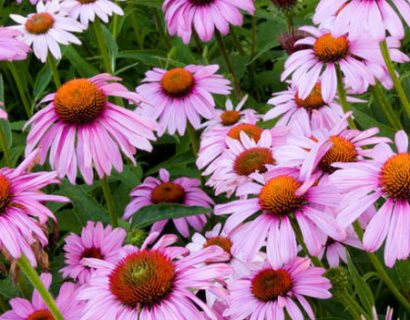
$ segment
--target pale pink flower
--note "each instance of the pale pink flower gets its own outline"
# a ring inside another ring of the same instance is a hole
[[[9,303],[12,308],[11,310],[6,312],[2,315],[0,315],[0,320],[29,320],[42,319],[46,320],[50,319],[54,319],[54,317],[36,289],[33,292],[31,302],[22,298],[14,298],[9,301]],[[57,306],[65,320],[78,320],[82,315],[84,307],[84,302],[79,301],[76,299],[80,290],[74,283],[68,282],[64,282],[60,288],[59,293],[55,300]],[[49,289],[52,281],[52,275],[49,273],[42,273],[39,277],[47,290]]]
[[[388,144],[382,143],[373,148],[372,159],[365,162],[347,163],[338,163],[332,165],[340,169],[329,176],[329,181],[345,195],[340,200],[340,212],[337,218],[337,223],[343,228],[349,227],[367,209],[380,199],[386,199],[366,228],[363,239],[363,248],[368,251],[377,251],[386,238],[384,250],[385,265],[392,267],[397,259],[403,260],[408,258],[410,251],[410,207],[409,203],[410,195],[410,154],[408,150],[408,137],[404,131],[398,131],[395,136],[395,142],[398,152],[394,153]]]
[[[224,250],[217,246],[211,246],[196,253],[187,255],[188,249],[181,247],[168,247],[179,239],[174,235],[164,235],[150,250],[146,246],[156,235],[155,233],[150,235],[140,249],[132,246],[127,246],[118,256],[117,262],[113,263],[91,258],[85,259],[87,266],[97,269],[82,292],[79,295],[79,299],[87,301],[84,313],[80,320],[105,320],[144,319],[166,320],[171,319],[187,320],[198,319],[201,309],[211,319],[215,320],[216,316],[210,308],[193,293],[199,289],[211,289],[215,286],[212,281],[222,279],[230,274],[232,270],[230,266],[220,263],[204,264],[205,260],[222,261],[228,258]]]
[[[239,0],[235,1],[225,0],[165,0],[162,7],[165,14],[165,22],[171,36],[176,34],[182,39],[185,44],[189,43],[191,36],[193,27],[202,41],[206,42],[211,40],[216,28],[222,35],[227,35],[231,24],[235,26],[242,26],[243,18],[240,9],[244,10],[253,15],[255,9],[252,0]]]
[[[200,184],[200,180],[186,177],[181,177],[171,181],[169,172],[165,169],[160,169],[159,174],[160,180],[153,177],[148,177],[138,186],[131,191],[130,195],[132,199],[125,209],[123,219],[128,219],[141,208],[148,205],[162,203],[179,203],[188,206],[199,206],[209,208],[214,204],[213,200],[202,190],[199,188]],[[206,215],[196,215],[182,218],[173,219],[174,225],[182,236],[189,237],[189,224],[197,231],[201,231],[206,222]],[[169,220],[163,220],[152,224],[152,231],[161,231]]]
[[[64,248],[66,261],[65,262],[66,266],[59,271],[63,273],[63,278],[70,277],[82,284],[88,281],[92,274],[93,270],[85,265],[80,261],[84,258],[97,258],[105,261],[112,262],[117,259],[118,252],[122,247],[123,242],[126,236],[125,230],[118,228],[113,229],[109,224],[104,230],[104,228],[101,222],[94,223],[93,221],[89,221],[86,226],[82,229],[81,236],[72,233],[65,238],[65,243]]]
[[[71,183],[75,183],[78,167],[86,183],[92,184],[94,167],[100,179],[105,175],[109,176],[113,167],[120,173],[123,168],[121,151],[136,165],[134,157],[137,148],[146,151],[151,151],[152,147],[149,140],[156,140],[153,132],[157,127],[153,120],[143,117],[125,108],[112,103],[108,100],[108,96],[121,97],[137,105],[142,99],[134,92],[130,92],[126,87],[116,82],[122,79],[108,74],[101,74],[88,79],[75,79],[66,83],[58,89],[56,93],[47,95],[40,103],[48,102],[47,106],[35,114],[27,123],[25,127],[32,124],[30,131],[27,137],[26,154],[30,153],[37,145],[40,150],[40,163],[44,164],[49,150],[49,161],[52,168],[56,170],[60,177],[67,176]]]
[[[110,22],[108,17],[113,15],[114,13],[118,15],[124,15],[123,11],[119,5],[109,0],[62,0],[61,7],[68,12],[73,19],[78,20],[87,28],[90,21],[94,22],[95,18],[97,17],[105,23]],[[118,0],[123,1],[125,0]]]
[[[276,164],[274,148],[276,142],[273,138],[270,130],[264,130],[258,142],[256,142],[252,139],[244,132],[240,132],[240,141],[227,136],[225,140],[227,147],[223,152],[220,157],[213,161],[203,173],[203,175],[211,175],[206,184],[214,188],[216,196],[226,191],[228,198],[238,187],[251,180],[251,174],[255,172],[263,173],[267,171],[267,166]]]
[[[27,55],[31,48],[26,44],[18,39],[16,38],[23,35],[21,32],[5,27],[0,27],[0,61],[3,60],[13,61],[14,60],[22,60],[26,59]]]
[[[384,320],[393,320],[393,307],[392,309],[389,305],[387,308],[386,314]],[[373,320],[378,320],[379,318],[375,306],[372,307],[372,312]],[[366,319],[362,314],[361,316],[362,320],[366,320]]]
[[[317,24],[325,22],[330,19],[332,20],[332,28],[336,35],[343,35],[348,31],[353,38],[360,37],[364,32],[378,41],[383,41],[386,37],[386,30],[392,36],[399,39],[403,38],[405,33],[401,19],[387,0],[368,1],[364,0],[342,0],[336,2],[332,0],[321,0],[316,8],[316,11],[313,17],[313,22]],[[410,3],[406,0],[391,0],[408,25],[410,26]]]
[[[272,265],[267,262],[261,269],[254,272],[250,276],[244,277],[234,282],[229,286],[230,294],[229,298],[230,304],[224,315],[236,320],[253,319],[263,320],[280,319],[285,319],[285,309],[292,320],[304,319],[301,306],[311,320],[315,319],[313,311],[305,297],[305,296],[318,299],[328,299],[332,296],[329,291],[331,284],[329,280],[323,276],[326,270],[324,268],[312,267],[310,259],[297,257],[288,263],[283,265],[277,266]]]
[[[389,76],[384,72],[385,68],[385,64],[378,45],[377,41],[364,34],[358,39],[352,39],[349,34],[337,36],[333,34],[333,31],[323,28],[319,29],[312,26],[305,26],[298,29],[313,35],[297,41],[296,44],[303,44],[311,46],[311,48],[298,51],[290,56],[285,63],[285,70],[281,76],[281,80],[283,80],[292,74],[292,82],[298,89],[298,94],[301,99],[306,99],[314,87],[320,77],[321,81],[321,92],[324,102],[332,102],[336,95],[337,87],[337,80],[336,65],[339,65],[343,76],[344,86],[351,89],[351,93],[362,93],[366,91],[369,85],[375,85],[375,76],[383,83],[388,82],[385,78]],[[407,56],[397,50],[395,41],[390,41],[394,45],[390,51],[393,60],[401,62],[408,60]]]
[[[257,183],[249,182],[238,188],[237,194],[246,198],[215,206],[215,215],[232,214],[226,221],[225,226],[226,233],[234,232],[238,234],[237,241],[233,243],[232,250],[234,254],[241,252],[246,260],[252,259],[262,246],[266,245],[267,258],[274,267],[293,259],[297,254],[297,245],[295,233],[291,224],[291,217],[299,226],[308,250],[311,255],[316,256],[320,253],[322,242],[318,233],[319,229],[325,234],[339,241],[343,241],[345,237],[343,230],[337,226],[333,217],[325,212],[324,207],[335,207],[340,203],[340,198],[331,185],[325,184],[314,185],[320,176],[316,173],[305,179],[301,179],[298,169],[292,168],[278,167],[268,171],[263,175],[255,173],[251,176]],[[248,222],[247,219],[257,213],[256,217]],[[243,227],[236,229],[243,223]]]
[[[59,202],[69,202],[68,198],[62,196],[50,195],[41,192],[40,190],[50,184],[59,183],[56,178],[57,174],[54,172],[25,172],[28,167],[30,167],[37,157],[37,152],[33,152],[27,156],[25,160],[15,169],[5,167],[0,169],[0,245],[5,247],[9,252],[13,258],[19,259],[22,253],[27,257],[32,265],[36,266],[36,259],[30,245],[37,240],[43,245],[48,244],[48,239],[44,232],[40,226],[45,225],[49,218],[56,220],[53,214],[43,203],[48,201]]]
[[[71,43],[77,44],[81,44],[80,40],[71,32],[82,32],[84,28],[79,22],[68,16],[66,12],[61,10],[60,3],[58,0],[53,0],[45,4],[41,1],[36,4],[37,13],[32,13],[25,17],[15,14],[9,16],[20,25],[9,27],[21,32],[23,35],[19,37],[22,41],[30,46],[33,45],[33,51],[36,57],[45,63],[48,55],[48,50],[57,59],[61,59],[61,52],[59,44],[68,45]]]
[[[247,94],[235,107],[231,100],[227,98],[225,105],[225,110],[215,109],[215,113],[214,117],[210,120],[206,121],[202,123],[201,128],[205,128],[204,133],[214,129],[223,127],[227,128],[228,126],[229,128],[239,123],[246,123],[250,122],[255,123],[260,117],[255,110],[251,109],[246,109],[242,110],[242,108],[245,104],[248,97]]]
[[[282,126],[289,125],[291,128],[295,120],[299,119],[301,113],[306,114],[312,123],[314,123],[318,126],[330,129],[336,125],[342,118],[344,113],[340,104],[333,100],[328,102],[324,102],[321,92],[321,83],[318,82],[306,98],[302,99],[299,97],[297,87],[293,84],[289,86],[287,90],[279,92],[273,94],[273,96],[267,103],[275,106],[264,115],[263,120],[265,121],[280,117],[276,123],[277,126]],[[347,99],[350,102],[365,102],[365,101],[348,96]]]
[[[219,69],[219,65],[200,66],[202,65],[189,65],[184,68],[176,68],[168,71],[163,69],[157,68],[147,72],[142,84],[136,88],[136,91],[150,103],[150,106],[143,105],[145,115],[150,116],[154,119],[158,119],[161,126],[157,135],[162,136],[166,129],[169,134],[173,134],[177,131],[182,136],[185,132],[188,121],[196,130],[200,129],[201,116],[206,119],[213,119],[215,116],[215,101],[210,93],[226,95],[230,93],[231,88],[229,87],[230,81],[215,73]]]
[[[8,119],[8,115],[6,111],[4,109],[0,108],[0,119],[6,120]],[[0,106],[4,106],[5,105],[1,102],[0,101]]]

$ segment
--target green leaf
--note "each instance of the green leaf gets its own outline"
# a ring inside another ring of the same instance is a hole
[[[72,185],[66,180],[64,180],[61,185],[62,193],[70,199],[74,208],[72,212],[75,216],[79,225],[84,226],[89,220],[94,221],[101,221],[105,224],[109,224],[109,218],[108,214],[104,208],[89,194],[85,191],[84,186],[80,185]]]
[[[67,58],[81,76],[81,77],[88,78],[94,76],[99,73],[97,69],[91,64],[81,57],[79,53],[71,46],[69,46],[66,51],[65,54],[65,58]]]
[[[352,261],[350,257],[348,255],[348,269],[353,281],[354,286],[357,294],[361,303],[365,309],[369,314],[372,314],[372,308],[375,304],[375,303],[372,291],[365,281],[361,276]]]
[[[137,5],[139,5],[161,9],[163,1],[161,0],[132,0],[133,3]]]
[[[102,25],[102,29],[109,55],[111,58],[111,65],[113,66],[113,70],[115,70],[115,63],[118,56],[118,46],[116,42],[109,29],[104,25]]]
[[[5,279],[0,280],[0,294],[4,296],[6,299],[10,299],[15,297],[17,296],[19,291],[17,286],[13,286],[9,278],[5,278]]]
[[[50,70],[49,64],[45,64],[37,75],[34,85],[33,90],[33,96],[36,98],[33,100],[37,101],[47,87],[50,81],[51,81],[52,73],[51,68]]]
[[[133,215],[131,224],[132,228],[141,228],[146,227],[158,221],[168,219],[172,219],[191,216],[208,213],[212,210],[207,208],[202,207],[192,206],[185,206],[180,204],[166,203],[157,204],[146,206],[142,208]]]
[[[386,136],[390,138],[393,138],[395,134],[395,130],[394,129],[379,122],[365,113],[361,111],[357,108],[353,106],[352,108],[355,119],[359,124],[359,125],[365,129],[372,127],[378,127],[380,130],[379,135],[382,136]]]
[[[12,135],[10,125],[8,121],[0,120],[0,130],[3,130],[3,134],[4,133],[7,145],[7,148],[10,149],[12,145]],[[0,102],[4,102],[4,85],[3,78],[2,74],[0,74]],[[5,108],[3,105],[1,108]]]

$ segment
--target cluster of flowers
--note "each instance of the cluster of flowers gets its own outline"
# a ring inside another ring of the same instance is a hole
[[[136,149],[151,151],[151,141],[165,133],[183,135],[189,126],[203,130],[196,164],[216,194],[226,193],[230,200],[214,207],[216,215],[230,215],[223,226],[218,224],[204,235],[196,232],[186,247],[171,246],[179,239],[176,235],[159,236],[167,221],[156,222],[141,247],[123,244],[126,234],[124,230],[89,222],[80,235],[71,234],[65,240],[66,266],[60,272],[75,281],[63,284],[56,302],[65,319],[87,320],[102,319],[285,319],[285,310],[292,319],[303,319],[303,311],[313,320],[315,315],[305,296],[321,299],[330,298],[330,281],[322,275],[326,269],[312,266],[310,259],[298,256],[300,244],[312,257],[326,257],[330,268],[348,260],[345,244],[369,251],[377,251],[386,238],[384,257],[386,266],[392,267],[398,259],[407,259],[410,252],[410,159],[407,136],[403,130],[396,133],[394,152],[389,138],[377,137],[377,127],[362,131],[347,127],[352,114],[344,111],[337,101],[337,87],[344,83],[350,95],[364,92],[378,80],[388,89],[392,87],[392,81],[379,49],[379,42],[386,40],[391,57],[396,62],[406,62],[409,58],[398,49],[404,33],[400,18],[386,1],[342,1],[337,9],[332,0],[321,0],[313,20],[320,26],[300,28],[309,34],[294,44],[306,46],[291,55],[286,62],[283,80],[292,75],[288,90],[277,93],[267,102],[275,107],[263,116],[250,109],[244,109],[246,96],[236,107],[227,99],[226,110],[216,110],[212,94],[229,95],[229,81],[216,74],[218,67],[192,65],[167,71],[159,68],[149,71],[134,93],[118,82],[122,79],[101,73],[91,79],[72,79],[40,102],[48,104],[30,119],[24,161],[15,169],[0,169],[0,239],[2,247],[17,259],[23,253],[34,267],[37,261],[30,246],[36,242],[47,245],[47,237],[41,228],[53,214],[42,202],[68,202],[66,197],[44,194],[38,190],[65,177],[75,184],[78,170],[86,183],[92,184],[95,170],[100,178],[110,175],[113,167],[120,172],[123,165],[122,153],[135,163]],[[31,44],[35,55],[45,62],[49,51],[57,58],[62,57],[58,44],[80,43],[71,33],[83,31],[96,15],[105,22],[112,13],[123,14],[118,6],[106,0],[84,1],[50,1],[37,3],[37,13],[25,17],[11,15],[20,26],[0,29],[0,60],[20,60],[25,58]],[[163,7],[169,32],[189,41],[193,24],[202,41],[211,40],[215,28],[226,35],[230,24],[239,25],[243,22],[239,9],[253,13],[253,1],[199,0],[166,0]],[[200,180],[183,177],[171,181],[169,172],[162,168],[159,173],[161,180],[149,176],[130,193],[132,198],[122,217],[128,219],[143,206],[165,202],[212,208],[214,202],[199,186]],[[32,303],[19,297],[9,302],[13,309],[0,316],[4,320],[54,319],[50,311],[35,290]],[[201,233],[208,217],[201,215],[173,220],[178,231],[185,238],[189,237],[189,225]],[[134,112],[108,101],[109,96],[122,98],[138,106]],[[48,159],[53,172],[29,172],[34,163],[43,164]],[[394,0],[404,19],[410,17],[410,6],[403,0]],[[259,123],[281,116],[273,128],[261,129]],[[365,229],[362,243],[356,235],[352,226],[358,218],[357,228]],[[42,274],[45,287],[51,286],[50,274]],[[359,103],[364,101],[350,96],[346,100]],[[205,302],[196,295],[205,289]],[[358,17],[356,12],[365,12],[366,18]],[[7,118],[3,110],[0,117]]]

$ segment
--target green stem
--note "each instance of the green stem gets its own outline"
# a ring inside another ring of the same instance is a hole
[[[397,130],[403,129],[403,127],[392,106],[386,98],[382,90],[379,82],[377,81],[375,86],[370,86],[370,90],[375,100],[381,109],[381,110],[393,128]]]
[[[118,35],[118,22],[119,16],[116,14],[114,14],[113,19],[113,27],[112,34],[114,39],[116,40]],[[116,1],[113,2],[117,5],[118,5],[118,2]]]
[[[23,254],[20,258],[16,260],[20,268],[30,281],[34,287],[38,292],[48,307],[54,317],[55,320],[64,320],[64,319],[53,298],[45,287],[35,269],[31,265],[27,258]]]
[[[114,202],[108,182],[106,176],[104,176],[100,181],[102,190],[105,198],[107,209],[109,214],[112,227],[114,228],[118,227],[118,220],[115,207]]]
[[[195,156],[196,157],[199,150],[199,142],[197,136],[196,131],[191,124],[191,123],[188,122],[187,126],[187,130],[191,143],[193,152]]]
[[[152,10],[155,21],[161,37],[168,50],[171,49],[172,46],[162,26],[161,19],[158,13],[157,9],[153,8]]]
[[[20,76],[15,66],[12,62],[8,62],[8,65],[16,84],[19,93],[26,112],[27,117],[30,118],[32,114],[31,109],[24,90]]]
[[[251,57],[253,58],[255,54],[256,50],[256,17],[254,16],[252,16],[252,21],[251,19],[252,25],[252,29],[251,46]]]
[[[245,54],[244,50],[240,42],[235,30],[233,26],[231,26],[230,31],[230,33],[234,42],[236,47],[237,47],[238,51],[241,56],[244,56]]]
[[[288,29],[290,33],[294,26],[293,19],[293,10],[291,10],[286,13]]]
[[[344,113],[346,113],[350,111],[350,109],[347,102],[347,97],[343,82],[343,76],[339,65],[336,65],[337,81],[338,96],[339,96],[340,103],[343,109]],[[357,129],[356,125],[351,117],[347,118],[350,128],[353,129]]]
[[[135,36],[136,39],[139,47],[139,49],[143,49],[143,42],[142,44],[140,33],[139,34],[138,20],[136,16],[136,12],[135,6],[132,1],[129,1],[129,10],[131,14],[131,24],[133,28]]]
[[[389,288],[393,294],[402,305],[406,308],[409,313],[410,311],[410,302],[404,297],[390,278],[384,268],[375,254],[370,252],[367,252],[368,257],[376,270],[380,278]],[[354,229],[360,240],[364,239],[363,238],[363,231],[358,221],[355,221],[353,224]]]
[[[355,319],[362,320],[361,315],[365,316],[366,315],[367,316],[366,312],[365,312],[352,296],[346,291],[343,295],[339,295],[337,296],[337,300],[343,304],[346,308],[346,309],[353,317]]]
[[[312,256],[310,254],[304,241],[300,228],[295,219],[291,218],[291,220],[290,218],[291,224],[296,235],[297,240],[302,247],[303,251],[307,254],[310,259],[315,266],[324,268],[324,266],[322,262],[320,261],[318,257]]]
[[[240,100],[242,97],[241,91],[240,89],[238,80],[235,73],[228,54],[224,43],[220,33],[218,30],[215,30],[215,35],[219,49],[225,62],[227,68],[232,77],[232,81],[237,99]]]
[[[4,133],[3,128],[1,121],[0,122],[0,143],[7,166],[10,168],[12,167],[12,163],[11,161],[9,147],[8,149],[6,138]]]
[[[394,65],[391,59],[388,48],[386,40],[383,41],[379,43],[379,44],[382,55],[386,64],[386,66],[391,77],[396,91],[403,106],[409,118],[410,116],[410,105],[405,92],[397,75],[394,68]]]
[[[61,86],[61,82],[58,71],[57,66],[55,62],[54,58],[49,52],[48,58],[48,62],[51,69],[53,78],[56,88],[57,89],[59,89]]]
[[[193,29],[192,35],[199,54],[202,54],[203,50],[202,46],[201,41],[196,31],[194,30]]]
[[[112,74],[112,68],[109,55],[108,50],[105,43],[101,22],[97,17],[94,22],[94,29],[99,47],[103,59],[105,70],[105,71],[111,74]]]

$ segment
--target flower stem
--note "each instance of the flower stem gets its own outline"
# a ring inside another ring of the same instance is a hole
[[[396,286],[392,281],[382,265],[377,257],[374,253],[367,252],[368,257],[376,270],[380,279],[384,281],[384,282],[389,288],[393,294],[402,305],[406,308],[409,313],[410,311],[410,303],[401,293]],[[358,221],[355,221],[353,224],[354,229],[360,240],[364,239],[363,238],[363,231]]]
[[[193,37],[198,53],[201,54],[202,54],[203,50],[201,42],[197,33],[194,29],[192,33]]]
[[[112,34],[114,39],[116,40],[118,35],[118,22],[119,16],[116,14],[114,14],[113,17]],[[117,6],[118,4],[117,0],[116,0],[114,2]]]
[[[15,66],[12,62],[8,62],[8,65],[14,79],[23,104],[26,112],[27,117],[30,118],[32,114],[31,109],[24,90],[20,76]]]
[[[100,181],[102,190],[104,195],[107,207],[107,209],[109,214],[112,227],[114,228],[118,227],[118,220],[115,207],[114,202],[108,182],[106,176],[104,176]]]
[[[404,108],[409,118],[410,116],[410,105],[405,92],[397,75],[394,68],[394,65],[391,59],[388,48],[386,40],[383,41],[379,43],[380,49],[386,65],[389,73],[392,79],[395,89]]]
[[[302,247],[303,251],[307,254],[310,259],[315,266],[324,268],[324,266],[322,262],[320,261],[318,257],[312,256],[310,254],[305,243],[300,229],[299,226],[295,220],[296,219],[290,218],[291,224],[296,235],[297,240]]]
[[[215,35],[217,42],[219,48],[228,70],[231,75],[235,93],[238,100],[242,99],[242,95],[240,89],[238,80],[236,76],[232,65],[228,54],[222,38],[220,33],[216,28],[215,33]]]
[[[240,42],[235,30],[233,26],[231,26],[230,31],[230,33],[234,42],[236,47],[237,47],[238,51],[241,56],[244,56],[245,54],[244,50]]]
[[[20,268],[24,273],[38,292],[48,307],[54,317],[55,320],[64,320],[64,319],[53,298],[45,287],[35,269],[31,265],[27,258],[22,254],[20,258],[16,260]]]
[[[392,105],[388,101],[383,93],[379,81],[378,83],[377,81],[375,86],[370,86],[370,90],[375,100],[381,109],[381,110],[393,128],[397,130],[403,129],[403,127],[401,123],[399,118],[393,109]]]
[[[161,37],[168,50],[171,49],[172,46],[162,26],[161,19],[158,13],[157,9],[153,8],[152,11],[157,27]]]
[[[254,16],[253,15],[251,19],[252,25],[252,29],[251,46],[251,58],[253,58],[255,54],[256,50],[256,17]]]
[[[187,130],[191,143],[193,152],[195,156],[196,157],[199,150],[199,144],[197,136],[196,131],[191,124],[191,123],[188,122],[187,126]]]
[[[0,122],[0,143],[7,166],[10,168],[12,167],[12,161],[11,163],[10,153],[9,149],[7,145],[7,141],[4,133],[1,121]]]
[[[112,74],[112,68],[109,55],[108,50],[106,46],[103,34],[101,22],[97,17],[94,22],[94,29],[97,40],[99,47],[103,60],[105,71],[111,74]]]
[[[135,36],[135,38],[137,41],[139,48],[139,49],[143,49],[143,41],[141,38],[139,30],[138,21],[136,14],[136,12],[135,5],[131,2],[133,1],[130,1],[128,2],[131,21],[131,24],[133,28]]]
[[[48,58],[48,62],[52,72],[53,78],[56,88],[57,89],[59,89],[61,86],[61,82],[57,68],[57,66],[55,62],[54,58],[49,52]]]
[[[337,81],[338,96],[339,96],[340,103],[343,109],[344,113],[346,113],[350,111],[350,109],[347,102],[347,97],[345,87],[344,89],[343,78],[342,73],[339,65],[336,65]],[[350,117],[346,120],[348,120],[349,126],[353,129],[357,129],[356,125],[351,117]]]

